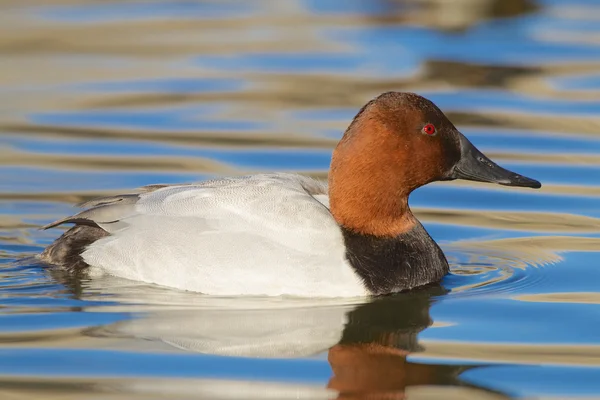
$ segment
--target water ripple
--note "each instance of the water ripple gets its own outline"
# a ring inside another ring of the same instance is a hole
[[[141,1],[134,2],[66,0],[5,0],[0,5],[2,71],[0,83],[0,307],[0,398],[36,398],[73,396],[95,398],[303,398],[353,398],[366,393],[375,398],[455,398],[570,397],[599,394],[598,371],[600,356],[598,302],[600,161],[599,10],[595,0],[409,0],[306,0],[237,2]],[[466,182],[437,183],[418,190],[410,198],[412,208],[447,255],[453,270],[440,285],[377,299],[329,300],[216,298],[108,277],[91,281],[44,269],[33,257],[57,236],[59,231],[37,231],[37,227],[73,212],[71,204],[153,183],[191,182],[214,176],[278,170],[294,171],[326,179],[331,150],[362,103],[387,90],[416,91],[433,99],[474,143],[499,163],[544,182],[537,192]]]

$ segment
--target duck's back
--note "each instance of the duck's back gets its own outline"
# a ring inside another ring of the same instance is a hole
[[[366,294],[361,281],[346,261],[344,243],[340,229],[327,208],[326,186],[303,176],[287,174],[267,174],[208,181],[199,184],[152,187],[146,193],[101,199],[89,204],[92,208],[62,221],[90,225],[107,233],[83,250],[81,257],[92,273],[103,272],[127,278],[210,294],[225,295],[250,294],[320,296],[353,296]]]

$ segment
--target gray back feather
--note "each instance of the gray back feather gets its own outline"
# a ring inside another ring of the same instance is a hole
[[[87,207],[89,208],[75,215],[58,220],[42,227],[44,230],[67,223],[73,223],[77,225],[81,225],[96,226],[108,231],[105,225],[115,224],[121,219],[133,213],[135,204],[139,199],[139,195],[135,194],[122,195],[99,198],[80,204],[79,207]]]

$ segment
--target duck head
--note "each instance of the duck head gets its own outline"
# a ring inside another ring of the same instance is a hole
[[[408,196],[415,189],[431,182],[461,179],[511,186],[541,188],[540,182],[500,167],[477,149],[450,121],[434,103],[414,93],[387,92],[366,104],[357,114],[334,151],[329,178],[329,192],[331,212],[341,226],[359,233],[391,237],[396,236],[411,229],[416,222],[408,207]]]

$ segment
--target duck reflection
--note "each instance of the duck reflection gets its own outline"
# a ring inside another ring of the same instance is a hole
[[[328,388],[336,390],[340,399],[404,399],[407,388],[423,386],[460,386],[468,389],[458,378],[459,373],[469,368],[465,366],[458,366],[414,363],[407,360],[409,354],[423,350],[417,339],[418,333],[433,324],[428,311],[435,300],[432,296],[444,294],[445,290],[437,286],[415,292],[380,298],[359,306],[348,313],[348,320],[344,327],[340,341],[328,350],[328,358],[333,374],[328,384]],[[480,391],[473,387],[469,392]]]
[[[341,340],[328,350],[328,360],[332,369],[333,375],[327,387],[338,391],[340,399],[361,398],[370,393],[372,398],[404,399],[404,392],[407,387],[416,385],[439,384],[441,379],[447,382],[449,377],[438,374],[437,366],[413,364],[405,360],[409,353],[421,350],[417,338],[418,333],[430,325],[432,321],[429,315],[429,308],[432,302],[431,294],[442,291],[438,289],[376,299],[372,302],[360,306],[348,313],[348,321],[344,327]],[[376,393],[381,396],[372,397]]]
[[[435,390],[461,389],[460,398],[479,398],[483,395],[504,398],[501,394],[463,384],[458,377],[461,372],[474,366],[423,364],[407,361],[407,355],[422,350],[417,335],[432,324],[429,311],[437,295],[445,294],[445,288],[434,286],[409,293],[363,300],[359,305],[332,300],[252,299],[215,298],[163,290],[149,291],[147,287],[122,286],[121,301],[132,304],[127,308],[144,312],[141,317],[101,328],[90,335],[144,339],[168,344],[182,350],[214,355],[263,358],[320,357],[326,355],[332,374],[322,389],[340,399],[404,399],[407,391],[426,387],[428,391]],[[119,291],[112,285],[112,297]],[[145,305],[138,310],[132,303]],[[446,394],[443,390],[434,396]]]

